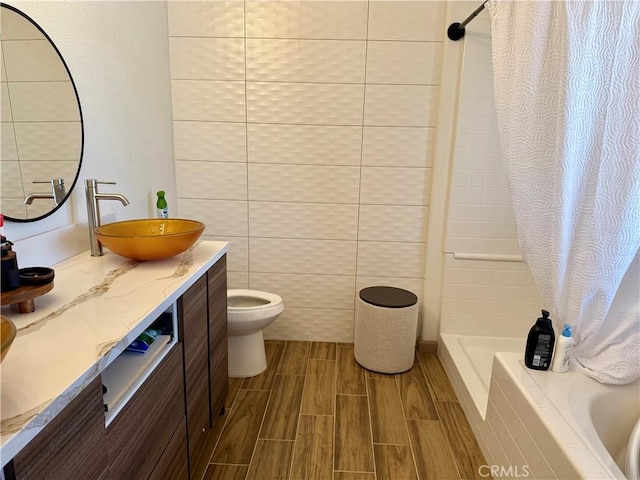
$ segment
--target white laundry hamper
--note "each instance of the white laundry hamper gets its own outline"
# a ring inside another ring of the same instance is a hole
[[[357,362],[366,369],[386,374],[399,373],[412,369],[414,362],[417,331],[418,311],[417,296],[410,291],[394,287],[382,286],[366,287],[360,291],[357,302],[354,329],[354,355]]]

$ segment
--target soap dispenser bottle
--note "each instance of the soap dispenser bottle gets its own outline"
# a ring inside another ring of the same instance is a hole
[[[542,310],[542,317],[538,318],[536,322],[530,330],[527,339],[525,354],[525,365],[529,368],[536,370],[548,370],[550,366],[555,342],[555,336],[548,310]]]
[[[157,191],[157,200],[156,204],[157,210],[157,218],[168,219],[168,206],[167,202],[165,198],[165,191]]]
[[[555,352],[552,363],[552,371],[559,373],[563,373],[569,371],[570,362],[574,340],[571,334],[571,326],[565,323],[562,334],[558,339],[555,348]]]

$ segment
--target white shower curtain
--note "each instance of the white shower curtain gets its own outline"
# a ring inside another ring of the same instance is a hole
[[[506,1],[490,0],[495,98],[502,153],[511,188],[521,250],[554,321],[557,336],[564,322],[574,327],[575,343],[572,367],[604,383],[625,384],[640,377],[640,1]]]

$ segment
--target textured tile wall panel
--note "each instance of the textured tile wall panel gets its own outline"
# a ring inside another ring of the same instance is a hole
[[[0,123],[0,136],[1,161],[12,161],[18,159],[18,154],[14,127],[14,123]]]
[[[375,85],[367,84],[366,89],[366,98],[364,120],[365,125],[370,126],[435,126],[438,88],[434,86],[397,85]]]
[[[26,218],[27,213],[26,208],[24,204],[24,197],[10,197],[6,196],[3,189],[3,194],[2,198],[0,202],[0,208],[4,215],[16,218]]]
[[[248,273],[244,272],[233,272],[227,271],[227,289],[249,289]]]
[[[247,80],[256,81],[313,82],[336,83],[363,83],[365,70],[366,41],[314,40],[267,39],[247,39]]]
[[[358,258],[357,267],[358,276],[397,277],[423,278],[424,273],[425,247],[423,243],[367,242],[369,241],[360,241],[358,244]]]
[[[356,240],[358,225],[358,206],[354,204],[296,203],[274,202],[259,202],[251,201],[249,208],[249,221],[251,237],[297,238],[340,240]]]
[[[282,1],[248,0],[246,4],[246,21],[247,37],[260,38],[294,38],[317,39],[366,39],[367,25],[367,0],[352,0],[324,2],[318,1]]]
[[[422,242],[426,242],[426,231],[428,207],[414,206],[361,205],[360,204],[359,227],[358,239],[368,241]]]
[[[234,122],[244,122],[246,118],[245,105],[245,93],[244,82],[230,81],[172,80],[172,89],[173,115],[174,120],[209,121]]]
[[[2,17],[2,36],[4,40],[33,39],[42,39],[42,33],[30,22],[25,22],[22,16],[12,11],[4,10]]]
[[[367,83],[398,84],[434,85],[439,84],[442,59],[442,42],[429,42],[369,41],[367,48],[367,58],[366,79]]]
[[[168,1],[168,27],[170,36],[220,37],[242,37],[244,33],[244,2],[236,0],[222,1],[194,1],[188,2]]]
[[[176,161],[176,180],[178,196],[182,198],[197,198],[227,200],[247,200],[247,164],[231,163]]]
[[[315,164],[330,165],[359,165],[361,156],[362,130],[361,126],[324,126],[302,125],[252,124],[247,124],[248,150],[249,162],[261,163]]]
[[[31,205],[26,205],[27,214],[27,218],[35,218],[44,215],[53,209],[55,205],[52,199],[50,200],[40,200],[35,202]]]
[[[0,110],[1,118],[0,118],[2,122],[9,122],[13,121],[13,117],[11,109],[11,104],[9,96],[8,84],[3,81],[0,85],[0,95],[1,93],[0,102]]]
[[[246,162],[247,157],[246,152],[246,125],[241,123],[205,122],[174,121],[174,148],[176,160],[190,160],[224,162]]]
[[[250,252],[250,271],[266,273],[293,273],[327,275],[355,275],[356,269],[356,241],[315,240],[250,238],[249,244]]]
[[[373,40],[400,40],[423,41],[442,41],[446,27],[444,23],[445,1],[418,1],[376,0],[369,3],[368,39]]]
[[[248,121],[255,123],[274,123],[297,124],[326,125],[362,125],[362,106],[364,95],[364,85],[350,84],[288,83],[273,83],[247,82],[247,109]]]
[[[225,241],[229,242],[229,249],[227,253],[228,260],[227,269],[230,272],[248,272],[249,268],[248,237],[235,237],[227,236],[203,235],[203,239],[208,240],[221,241]],[[248,288],[248,283],[247,286],[241,288]],[[246,280],[248,282],[248,277],[247,275]],[[207,232],[205,229],[205,235]]]
[[[492,239],[473,237],[465,238],[451,237],[447,237],[445,245],[445,251],[452,253],[467,253],[505,255],[519,255],[520,253],[518,242],[510,239]]]
[[[424,280],[420,278],[409,278],[387,277],[367,277],[359,275],[356,279],[356,298],[358,298],[360,290],[372,286],[390,286],[404,289],[413,292],[418,298],[419,310],[422,309],[423,286]]]
[[[58,54],[48,40],[43,39],[41,40],[21,40],[4,42],[3,49],[7,80],[13,82],[19,82],[24,81],[31,82],[35,81],[58,82],[69,82],[69,76]]]
[[[435,129],[428,127],[365,127],[363,133],[362,156],[362,165],[367,166],[393,166],[416,167],[428,167],[432,166]]]
[[[0,46],[0,61],[1,59],[0,68],[0,81],[5,82],[7,81],[6,72],[5,73],[4,62],[4,55],[1,43]]]
[[[30,122],[26,123],[15,123],[15,131],[20,160],[78,160],[80,157],[82,141],[82,127],[80,122]]]
[[[263,290],[275,293],[282,297],[286,308],[348,309],[354,309],[354,298],[355,276],[305,275],[273,274],[250,273],[250,284],[252,289]]]
[[[336,342],[353,343],[354,310],[313,309],[290,309],[285,306],[285,310],[279,318],[263,331],[265,339]]]
[[[363,167],[362,172],[362,182],[360,200],[361,204],[404,205],[428,205],[430,197],[431,183],[431,169],[390,167]]]
[[[59,82],[9,82],[10,100],[14,121],[80,121],[77,99],[71,83]]]
[[[8,161],[2,160],[0,163],[0,182],[2,194],[2,197],[18,197],[24,200],[24,193],[19,161]]]
[[[178,210],[180,218],[189,218],[196,219],[204,223],[206,226],[205,232],[209,235],[223,236],[248,236],[248,209],[246,201],[212,200],[206,199],[178,198]]]
[[[274,164],[255,164],[249,163],[249,199],[254,201],[315,202],[340,203],[357,203],[360,177],[359,167],[343,166],[280,165]]]
[[[78,167],[77,161],[21,161],[20,163],[25,193],[38,192],[45,192],[50,193],[51,189],[50,185],[42,184],[33,184],[34,181],[49,181],[53,178],[64,178],[66,187],[70,188],[76,175]]]
[[[172,79],[202,80],[245,80],[245,62],[244,39],[240,38],[207,38],[185,37],[172,37],[169,39],[171,76]]]

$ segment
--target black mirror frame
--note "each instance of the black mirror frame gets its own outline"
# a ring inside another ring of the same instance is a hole
[[[46,213],[38,217],[25,219],[20,219],[4,215],[5,220],[18,223],[23,223],[34,222],[45,218],[51,215],[66,203],[70,196],[78,180],[84,154],[84,142],[85,138],[84,131],[84,122],[82,109],[76,85],[67,64],[57,46],[45,31],[29,16],[17,8],[0,1],[0,8],[4,7],[22,16],[38,29],[49,42],[58,55],[68,75],[75,94],[80,118],[81,140],[80,152],[76,174],[72,184],[63,200],[57,205]]]

